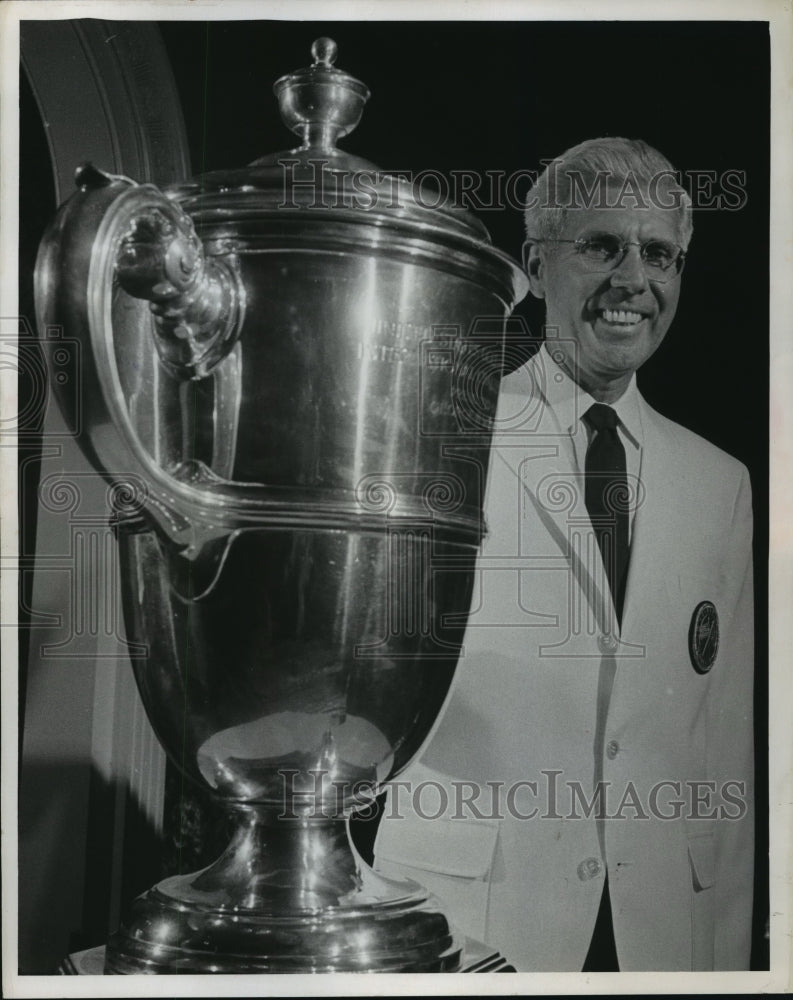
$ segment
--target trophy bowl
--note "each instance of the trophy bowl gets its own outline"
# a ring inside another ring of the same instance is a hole
[[[335,66],[335,44],[323,38],[313,44],[314,65],[276,81],[284,121],[302,137],[299,148],[259,159],[245,169],[211,173],[163,192],[87,166],[77,172],[77,192],[62,206],[41,247],[36,273],[38,322],[52,350],[60,328],[80,340],[84,358],[81,445],[113,489],[127,632],[148,651],[132,665],[147,714],[166,752],[187,777],[203,785],[235,817],[235,833],[223,856],[202,872],[168,878],[140,897],[107,947],[107,973],[442,971],[460,968],[461,941],[436,901],[418,885],[382,878],[363,864],[350,847],[346,821],[414,758],[442,709],[458,659],[474,584],[492,425],[503,363],[503,321],[528,288],[521,268],[493,247],[483,226],[459,208],[427,205],[421,191],[334,146],[359,121],[369,91]]]

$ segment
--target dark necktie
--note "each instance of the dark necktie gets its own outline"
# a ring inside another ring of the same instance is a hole
[[[628,489],[625,451],[617,431],[618,419],[614,410],[605,404],[594,403],[583,417],[594,433],[587,450],[585,472],[585,501],[602,556],[618,619],[621,623],[629,554]]]
[[[617,431],[618,418],[614,410],[607,405],[595,403],[583,417],[594,433],[587,450],[585,468],[585,503],[597,538],[619,622],[621,621],[629,553],[628,490],[625,450]],[[614,936],[608,880],[606,876],[595,926],[583,972],[618,971],[619,965]],[[612,672],[607,685],[609,691],[613,676]],[[604,676],[602,670],[598,698]]]

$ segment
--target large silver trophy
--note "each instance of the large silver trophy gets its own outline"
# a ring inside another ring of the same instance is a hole
[[[314,64],[275,82],[283,119],[302,139],[299,148],[258,160],[246,169],[212,173],[164,192],[86,166],[42,244],[36,274],[39,329],[55,353],[60,329],[82,342],[82,447],[113,487],[127,633],[148,652],[134,663],[139,690],[159,740],[183,773],[206,787],[236,818],[236,833],[220,860],[197,874],[168,878],[135,901],[129,918],[107,945],[106,971],[116,973],[439,971],[459,968],[462,944],[434,899],[414,884],[389,881],[362,867],[349,845],[346,819],[410,762],[429,733],[447,694],[460,651],[482,530],[482,495],[500,374],[503,319],[528,289],[525,276],[471,216],[335,147],[336,140],[356,127],[369,94],[364,84],[335,68],[335,43],[322,38],[313,45]]]

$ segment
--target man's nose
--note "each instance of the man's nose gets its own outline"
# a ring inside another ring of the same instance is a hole
[[[620,287],[635,293],[644,289],[647,285],[647,277],[641,257],[639,247],[635,245],[630,245],[622,260],[611,276],[611,284],[616,287]]]

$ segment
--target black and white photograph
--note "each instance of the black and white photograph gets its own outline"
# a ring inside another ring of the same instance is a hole
[[[793,237],[793,17],[785,2],[605,5],[267,2],[21,3],[2,4],[0,349],[2,353],[3,993],[11,997],[756,992],[789,990],[791,917],[790,460],[793,448],[790,244]]]

